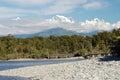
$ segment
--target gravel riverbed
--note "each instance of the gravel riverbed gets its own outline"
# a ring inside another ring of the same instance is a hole
[[[23,77],[28,78],[32,80],[120,80],[120,61],[100,61],[97,59],[86,59],[88,60],[83,60],[74,62],[64,63],[54,64],[38,66],[24,67],[25,68],[12,69],[8,70],[0,71],[0,75],[2,76]]]

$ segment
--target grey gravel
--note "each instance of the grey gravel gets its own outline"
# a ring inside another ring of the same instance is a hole
[[[32,80],[120,80],[120,61],[100,61],[97,59],[86,59],[88,60],[84,60],[75,62],[66,63],[54,64],[39,66],[28,67],[16,69],[7,70],[3,71],[0,71],[0,75],[7,76],[16,76],[30,78]]]

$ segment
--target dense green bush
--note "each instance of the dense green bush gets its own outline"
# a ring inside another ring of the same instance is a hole
[[[120,34],[120,29],[116,29],[118,30],[114,30],[111,32],[101,32],[95,35],[91,36],[85,36],[87,37],[75,35],[71,36],[66,36],[68,35],[62,36],[57,36],[43,37],[42,37],[25,38],[25,39],[20,38],[16,38],[10,35],[4,37],[0,37],[0,59],[6,59],[29,58],[48,58],[52,55],[62,54],[66,55],[70,54],[74,54],[76,56],[82,56],[86,55],[90,53],[105,52],[107,52],[112,51],[112,55],[120,55],[120,38],[119,40]]]
[[[115,39],[111,48],[111,52],[113,56],[118,57],[120,57],[120,38],[116,38],[118,39]]]

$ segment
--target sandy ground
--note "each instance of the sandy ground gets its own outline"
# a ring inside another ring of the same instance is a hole
[[[120,80],[120,61],[100,61],[97,59],[89,59],[91,60],[87,59],[89,60],[83,60],[75,62],[64,63],[54,64],[38,66],[27,67],[23,68],[15,69],[0,71],[0,75],[7,76],[15,76],[29,78],[32,80]]]

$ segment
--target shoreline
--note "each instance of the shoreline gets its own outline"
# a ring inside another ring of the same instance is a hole
[[[0,60],[0,62],[3,61],[24,61],[37,60],[47,60],[45,59],[38,59],[26,58],[21,58],[17,59],[13,59],[5,60]]]
[[[65,63],[53,64],[37,66],[27,67],[15,69],[0,71],[0,75],[3,76],[16,76],[28,78],[32,80],[81,80],[79,79],[84,80],[119,80],[120,78],[120,61],[108,61],[102,62],[104,61],[100,61],[97,59],[85,59],[87,60],[83,60],[75,62]]]
[[[13,59],[5,60],[0,60],[0,62],[5,61],[26,61],[39,60],[54,60],[67,59],[86,59],[82,57],[72,57],[70,58],[59,58],[47,59],[46,58],[42,59],[38,59],[26,58]]]

